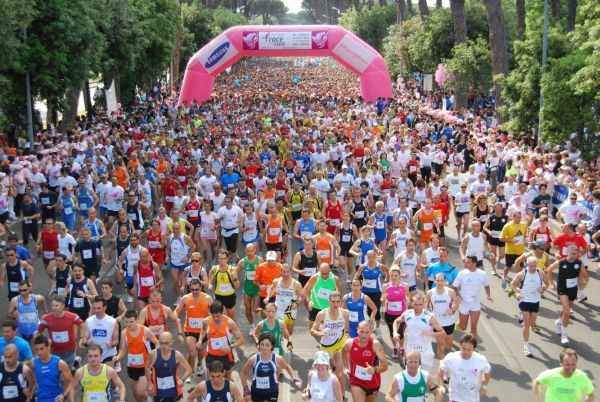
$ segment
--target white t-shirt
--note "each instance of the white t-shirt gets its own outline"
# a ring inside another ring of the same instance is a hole
[[[491,367],[486,357],[476,352],[473,353],[470,359],[466,360],[462,358],[460,351],[449,353],[440,363],[440,369],[447,373],[449,379],[449,399],[458,402],[480,402],[480,391],[483,375],[491,371]]]
[[[124,191],[122,187],[118,185],[109,187],[107,190],[107,195],[106,193],[107,201],[107,209],[114,211],[118,211],[122,208],[124,196]]]
[[[240,219],[243,215],[243,211],[236,205],[232,205],[230,209],[225,206],[223,206],[218,210],[217,215],[221,222],[221,227],[224,229],[229,229],[238,228]]]
[[[199,178],[198,185],[199,189],[202,195],[205,196],[209,195],[213,190],[213,186],[217,181],[216,177],[214,175],[208,176],[209,175],[205,175]]]
[[[106,314],[102,319],[98,319],[95,315],[93,315],[86,319],[85,323],[90,337],[90,341],[98,345],[102,348],[102,360],[117,354],[116,347],[109,347],[113,333],[116,329],[116,319]]]
[[[483,288],[489,285],[488,277],[485,271],[478,269],[471,271],[467,269],[463,269],[458,274],[453,284],[453,286],[459,289],[461,298],[467,303],[480,301],[482,287]]]
[[[67,233],[64,237],[60,236],[59,237],[59,253],[65,255],[69,260],[72,256],[72,252],[71,251],[75,246],[77,243],[73,236],[71,234]],[[71,247],[68,246],[73,246]]]

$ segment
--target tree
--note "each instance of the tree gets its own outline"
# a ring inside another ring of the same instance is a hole
[[[525,33],[526,23],[525,19],[526,15],[525,4],[525,0],[516,0],[515,6],[516,10],[517,20],[517,37],[521,39]]]
[[[454,47],[463,43],[467,40],[467,29],[465,13],[465,5],[464,0],[451,0],[450,2],[454,34]],[[457,109],[465,108],[467,101],[467,96],[465,84],[462,80],[455,81],[455,97]]]
[[[426,17],[430,15],[429,10],[427,3],[427,0],[418,0],[419,12],[422,17]]]
[[[396,16],[396,24],[400,24],[403,21],[407,19],[407,15],[406,4],[404,0],[396,0],[397,13]]]
[[[286,13],[287,9],[283,1],[279,0],[254,0],[251,6],[251,14],[254,15],[261,16],[263,24],[273,24],[273,18],[279,19],[283,17]]]
[[[491,50],[492,69],[494,76],[494,87],[496,99],[496,105],[501,105],[502,102],[501,95],[500,81],[495,77],[499,76],[503,76],[508,73],[508,52],[506,30],[504,23],[504,19],[501,0],[484,0],[487,13],[487,18],[489,29],[489,42]]]
[[[491,59],[487,41],[481,37],[474,40],[469,40],[455,45],[452,50],[452,57],[444,61],[444,63],[454,78],[448,83],[456,90],[460,87],[463,91],[467,86],[478,92],[484,92],[491,86]]]
[[[394,5],[387,5],[383,8],[377,4],[370,9],[364,8],[360,10],[350,9],[346,10],[340,17],[340,24],[353,32],[372,46],[378,50],[382,48],[384,38],[388,32],[388,28],[396,21],[396,11]]]
[[[570,32],[574,30],[575,26],[577,10],[577,0],[568,0],[568,6],[567,27],[567,32]]]

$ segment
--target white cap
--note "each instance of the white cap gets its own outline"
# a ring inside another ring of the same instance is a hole
[[[266,253],[266,260],[269,261],[276,261],[277,259],[277,252],[272,250]]]
[[[318,365],[325,365],[329,366],[330,365],[330,361],[329,354],[323,351],[319,351],[315,353],[314,357],[313,366]]]

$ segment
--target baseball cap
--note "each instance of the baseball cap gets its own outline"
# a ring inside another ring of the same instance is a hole
[[[276,261],[277,259],[277,252],[271,250],[266,253],[266,260],[269,261]]]
[[[314,357],[313,366],[318,365],[325,365],[329,366],[330,364],[329,354],[323,351],[319,351],[315,353]]]

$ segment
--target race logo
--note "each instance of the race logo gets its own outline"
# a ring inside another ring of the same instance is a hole
[[[243,49],[248,50],[257,50],[259,46],[259,36],[257,32],[243,32]]]
[[[204,66],[207,70],[213,67],[214,66],[224,57],[228,50],[230,46],[231,46],[229,42],[225,42],[219,46],[215,49],[213,51],[208,57],[207,61],[205,62]]]
[[[312,32],[312,49],[326,49],[328,46],[328,32],[326,31],[314,31],[316,32]]]

